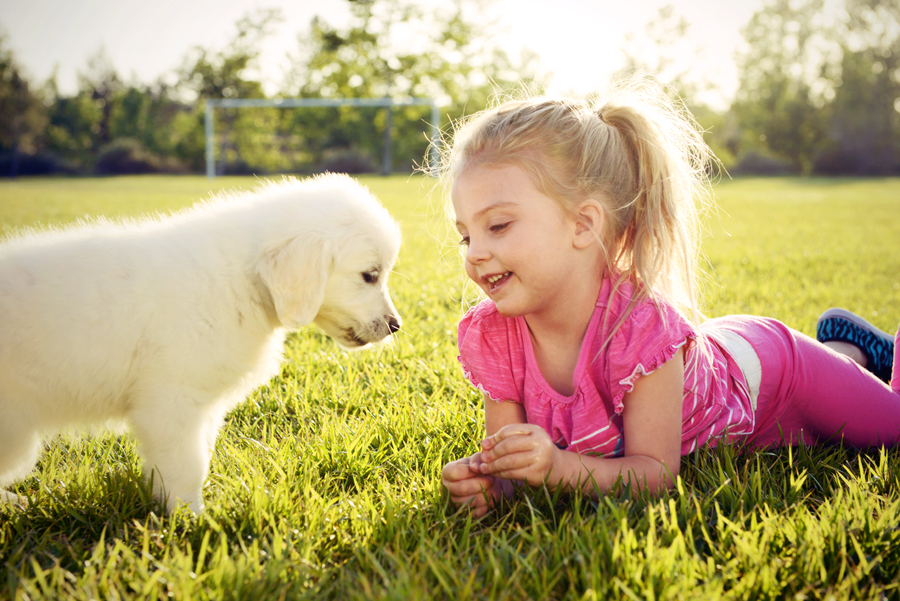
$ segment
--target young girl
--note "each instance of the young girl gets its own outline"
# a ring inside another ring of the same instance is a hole
[[[513,481],[594,492],[610,490],[619,478],[652,492],[671,488],[683,455],[724,438],[743,439],[755,446],[843,442],[856,447],[896,443],[900,434],[900,377],[895,371],[890,387],[860,365],[886,374],[897,360],[893,338],[846,311],[829,311],[820,320],[819,331],[833,349],[769,318],[734,316],[700,322],[696,289],[698,202],[706,198],[709,152],[691,117],[649,81],[620,82],[605,103],[594,106],[579,100],[537,98],[510,102],[478,114],[457,131],[443,166],[465,255],[466,274],[489,296],[462,319],[458,333],[459,357],[466,377],[485,395],[486,436],[478,453],[445,465],[441,478],[455,504],[469,503],[477,516],[485,513],[494,499],[511,491]]]

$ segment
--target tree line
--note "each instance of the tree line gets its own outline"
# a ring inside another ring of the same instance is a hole
[[[625,51],[629,68],[650,72],[679,93],[707,133],[707,140],[730,173],[861,175],[900,175],[900,5],[894,0],[844,0],[841,12],[825,11],[824,0],[767,0],[742,31],[745,43],[736,60],[741,83],[729,108],[715,111],[696,100],[702,87],[715,86],[689,69],[673,73],[665,50],[685,36],[689,25],[669,5],[647,24],[647,34],[657,49],[656,60]],[[263,41],[283,19],[278,10],[257,10],[237,22],[232,39],[221,49],[195,47],[184,58],[173,83],[161,81],[149,84],[123,81],[102,51],[90,59],[73,95],[60,94],[54,78],[39,85],[27,80],[5,40],[0,37],[0,176],[52,173],[202,173],[205,169],[204,100],[214,98],[263,98],[267,95],[254,71]],[[442,125],[486,106],[492,97],[526,88],[541,89],[547,82],[536,56],[526,53],[514,59],[494,44],[477,2],[462,0],[437,11],[423,9],[410,0],[348,0],[352,15],[349,25],[339,29],[316,17],[301,36],[277,97],[328,98],[430,97],[441,103]],[[241,174],[379,171],[389,126],[392,171],[410,171],[424,165],[429,142],[431,113],[427,107],[406,106],[393,108],[217,109],[216,165],[219,172]]]

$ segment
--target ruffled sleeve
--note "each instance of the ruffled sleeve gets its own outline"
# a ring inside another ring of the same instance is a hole
[[[524,356],[516,320],[506,318],[499,314],[491,301],[484,301],[469,311],[459,323],[458,332],[459,359],[465,376],[471,384],[495,401],[513,401],[522,404],[524,396]]]
[[[679,348],[683,347],[687,350],[692,347],[696,334],[691,324],[672,307],[661,303],[658,308],[650,302],[646,301],[638,304],[611,339],[609,347],[609,382],[615,412],[620,415],[624,409],[623,399],[626,394],[632,391],[638,379],[651,373],[673,358]]]

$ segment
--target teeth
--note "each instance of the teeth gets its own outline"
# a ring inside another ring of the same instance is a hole
[[[487,278],[488,283],[494,283],[499,280],[506,276],[510,272],[505,272],[507,273],[500,274]]]

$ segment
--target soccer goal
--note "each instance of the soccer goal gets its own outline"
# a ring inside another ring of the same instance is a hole
[[[388,108],[408,106],[431,106],[431,129],[430,166],[433,172],[439,163],[440,119],[440,111],[434,100],[429,98],[411,98],[396,100],[389,98],[351,98],[335,99],[313,98],[253,99],[207,99],[205,106],[205,141],[207,177],[211,179],[216,177],[215,160],[215,108],[298,108],[321,107],[381,107]],[[385,133],[385,170],[389,165],[390,136],[391,122],[389,117]]]

